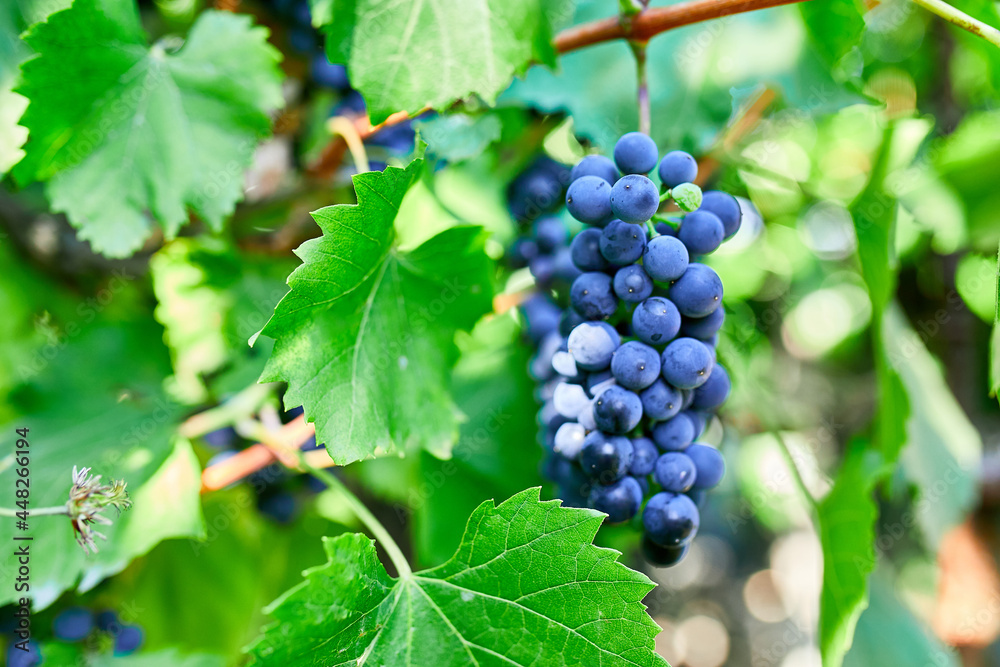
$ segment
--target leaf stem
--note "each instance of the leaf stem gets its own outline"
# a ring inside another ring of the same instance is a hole
[[[328,471],[313,466],[303,457],[299,455],[299,462],[301,467],[330,487],[335,488],[344,496],[353,511],[385,550],[396,569],[401,579],[409,579],[412,575],[412,571],[401,549],[386,529],[362,502],[341,481]]]
[[[369,163],[364,145],[364,138],[353,121],[343,116],[337,116],[329,119],[327,126],[332,134],[341,136],[346,143],[355,165],[357,171],[361,173],[370,171]]]
[[[70,515],[67,506],[59,506],[31,509],[27,510],[29,517],[34,516]],[[16,517],[18,513],[24,510],[0,507],[0,516],[7,517]]]
[[[793,478],[800,493],[809,506],[814,516],[818,515],[819,509],[818,503],[806,485],[789,447],[778,429],[771,432],[779,445],[779,449],[783,456],[788,467],[792,473]]]
[[[250,385],[220,405],[192,416],[182,423],[179,429],[180,434],[189,439],[200,437],[211,432],[230,425],[237,421],[246,417],[256,411],[273,392],[276,383]]]
[[[947,21],[969,32],[982,38],[1000,48],[1000,30],[989,25],[963,12],[951,5],[941,0],[913,0],[914,3],[937,15]]]
[[[651,135],[651,114],[647,72],[647,60],[646,53],[647,43],[643,41],[631,40],[630,45],[636,62],[637,76],[637,101],[639,121],[639,131],[647,136]]]

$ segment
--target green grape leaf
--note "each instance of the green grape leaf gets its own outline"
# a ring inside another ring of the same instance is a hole
[[[500,139],[502,129],[500,117],[492,112],[475,115],[459,113],[441,115],[425,120],[415,121],[414,126],[420,134],[421,139],[428,143],[428,152],[434,156],[452,162],[458,162],[479,156],[494,142]]]
[[[876,558],[874,547],[875,527],[878,511],[873,495],[875,486],[886,470],[878,451],[870,448],[866,442],[857,441],[852,444],[838,473],[833,488],[819,503],[817,525],[823,552],[823,583],[820,604],[820,648],[825,666],[838,667],[851,644],[858,619],[868,604],[868,577],[875,568]]]
[[[872,577],[871,585],[870,606],[862,615],[858,624],[854,643],[844,662],[844,667],[870,667],[874,665],[919,665],[932,664],[939,667],[960,667],[960,662],[954,652],[934,636],[933,632],[910,611],[896,595],[893,582],[885,568],[879,568]],[[885,641],[890,636],[893,641]]]
[[[284,398],[287,408],[303,405],[307,418],[316,423],[317,437],[338,464],[419,446],[446,458],[458,429],[458,414],[448,388],[450,371],[456,355],[454,336],[457,330],[468,329],[492,307],[491,264],[484,252],[485,235],[480,227],[451,227],[407,252],[394,245],[396,225],[408,224],[397,215],[404,196],[418,177],[424,161],[416,160],[405,169],[389,167],[383,172],[368,172],[353,177],[359,204],[326,207],[313,214],[324,236],[305,242],[296,252],[304,262],[287,278],[290,288],[261,333],[275,339],[275,346],[260,381],[283,381],[290,384]]]
[[[854,0],[820,0],[813,2],[800,4],[799,9],[812,46],[819,54],[834,74],[845,78],[851,75],[860,75],[863,59],[860,48],[866,29],[862,5]]]
[[[269,112],[282,104],[278,52],[266,43],[267,30],[252,27],[248,16],[219,11],[203,12],[180,47],[168,40],[148,46],[134,3],[121,0],[78,0],[69,8],[32,27],[24,39],[39,54],[23,64],[19,93],[31,100],[20,123],[30,131],[25,156],[13,171],[19,181],[45,180],[52,209],[64,213],[95,250],[111,257],[124,257],[138,249],[153,232],[153,221],[160,222],[167,237],[173,237],[189,217],[188,208],[217,230],[242,196],[242,172],[249,164],[258,141],[270,134]]]
[[[946,532],[961,522],[978,501],[977,485],[983,446],[982,438],[950,390],[937,361],[925,347],[918,332],[911,328],[898,305],[893,305],[884,321],[886,346],[890,361],[901,379],[911,407],[907,424],[907,444],[900,455],[900,462],[908,480],[914,483],[918,496],[915,517],[929,550],[935,554]],[[940,325],[932,319],[920,322],[923,335],[932,336],[938,333]]]
[[[250,649],[252,665],[304,665],[402,664],[451,666],[494,665],[665,666],[666,662],[654,653],[654,638],[658,630],[641,601],[654,586],[647,577],[618,563],[619,552],[591,545],[603,516],[592,510],[563,508],[558,501],[540,502],[537,488],[522,491],[501,504],[485,501],[471,514],[462,542],[454,556],[442,566],[393,580],[377,559],[373,541],[355,533],[325,540],[329,562],[306,572],[305,581],[274,602],[268,611],[277,619]]]
[[[178,239],[166,245],[150,259],[150,271],[158,304],[154,314],[165,329],[165,341],[170,349],[174,372],[166,383],[173,398],[188,404],[202,403],[214,396],[242,389],[259,377],[270,349],[268,345],[248,348],[247,339],[259,329],[273,304],[287,291],[284,280],[293,267],[293,262],[268,257],[265,261],[251,255],[242,254],[220,239],[202,237]]]
[[[894,143],[896,125],[889,123],[884,129],[882,142],[875,157],[869,182],[850,207],[858,240],[858,251],[862,272],[872,305],[872,332],[878,399],[874,443],[856,441],[848,453],[831,491],[821,502],[817,521],[823,549],[824,575],[820,606],[820,648],[825,666],[838,667],[851,645],[858,618],[868,603],[868,577],[875,568],[874,525],[878,512],[873,496],[875,486],[895,465],[908,438],[908,421],[911,415],[907,387],[893,363],[894,356],[887,338],[888,321],[898,272],[894,249],[894,228],[898,203],[886,187],[886,178],[891,166],[912,156],[905,141]]]
[[[201,469],[187,441],[172,439],[179,411],[162,393],[162,379],[169,371],[169,361],[162,343],[162,329],[147,319],[138,321],[115,319],[108,311],[97,315],[96,300],[81,301],[76,320],[51,322],[53,341],[22,362],[21,372],[24,379],[8,398],[17,416],[3,425],[3,432],[13,437],[15,428],[29,428],[32,508],[61,505],[67,501],[73,466],[90,467],[105,480],[125,479],[134,507],[114,519],[113,525],[96,527],[108,540],[97,539],[98,554],[88,555],[75,543],[69,519],[59,516],[30,518],[30,533],[41,548],[32,552],[32,603],[39,609],[52,604],[66,589],[89,590],[165,538],[200,535],[203,530],[199,500]],[[112,303],[105,310],[140,310],[133,291],[121,284],[114,287]],[[6,465],[0,473],[0,484],[14,489],[15,467]],[[11,544],[14,521],[0,521],[0,538]],[[0,593],[0,605],[19,597],[11,586]],[[12,549],[2,559],[6,572],[15,567]]]
[[[427,106],[442,111],[457,100],[476,95],[491,104],[509,84],[513,76],[523,74],[532,63],[538,62],[555,67],[556,54],[552,42],[556,22],[571,13],[570,0],[439,0],[433,3],[414,2],[389,10],[378,0],[313,0],[314,14],[321,20],[330,19],[325,28],[327,53],[332,62],[346,64],[352,84],[364,96],[372,123],[380,123],[393,113],[401,110],[412,114]]]

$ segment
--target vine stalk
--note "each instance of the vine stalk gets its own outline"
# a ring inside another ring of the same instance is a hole
[[[951,23],[1000,47],[1000,30],[980,21],[949,4],[940,0],[913,0],[913,2]]]
[[[647,136],[651,136],[651,108],[648,83],[647,68],[647,41],[631,41],[630,45],[636,61],[637,77],[637,100],[639,127],[639,131]]]
[[[57,506],[34,509],[27,509],[28,516],[47,516],[62,515],[69,516],[70,514],[66,506]],[[18,513],[25,510],[0,507],[0,516],[7,517],[16,517]]]
[[[808,505],[814,516],[818,515],[819,507],[815,498],[809,490],[787,443],[778,429],[771,432],[779,445],[779,449],[786,463],[792,474],[793,479],[801,495]]]
[[[357,497],[348,489],[346,485],[327,470],[315,467],[308,462],[304,457],[299,456],[299,463],[300,467],[310,473],[328,486],[337,490],[346,500],[355,514],[384,549],[395,567],[400,578],[407,579],[412,576],[412,571],[404,554],[389,532]]]

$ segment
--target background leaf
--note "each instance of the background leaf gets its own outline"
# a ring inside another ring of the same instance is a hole
[[[23,81],[17,91],[31,100],[21,122],[30,131],[25,157],[14,171],[19,181],[45,180],[52,209],[64,213],[96,250],[112,257],[124,257],[138,249],[153,231],[151,219],[159,222],[169,238],[187,221],[189,208],[217,230],[242,196],[242,170],[248,165],[257,141],[270,133],[268,112],[282,104],[277,52],[266,44],[266,30],[251,27],[249,17],[208,10],[200,16],[181,48],[166,41],[148,47],[134,4],[127,0],[77,0],[71,8],[57,13],[32,28],[25,40],[39,55],[23,65]]]
[[[515,75],[522,74],[533,61],[555,66],[555,52],[551,42],[555,27],[572,11],[569,0],[447,0],[433,4],[413,3],[405,5],[406,11],[389,11],[377,0],[314,0],[315,16],[321,21],[330,19],[325,28],[327,54],[332,62],[346,64],[353,85],[364,96],[372,123],[379,123],[398,110],[412,114],[426,106],[441,110],[461,99],[476,95],[491,104]]]

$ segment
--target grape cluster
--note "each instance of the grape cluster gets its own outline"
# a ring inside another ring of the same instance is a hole
[[[667,566],[681,560],[699,527],[699,507],[706,491],[721,482],[725,467],[721,453],[712,446],[697,442],[713,414],[729,396],[730,380],[726,369],[716,362],[716,344],[724,318],[722,281],[713,269],[697,261],[736,233],[741,223],[741,208],[733,196],[717,191],[702,192],[691,183],[697,176],[697,163],[691,155],[675,150],[660,158],[654,141],[635,131],[622,136],[614,148],[614,160],[598,155],[587,156],[572,169],[565,201],[570,215],[588,225],[573,238],[567,252],[576,271],[565,310],[544,293],[521,304],[529,335],[539,347],[531,371],[541,383],[543,440],[548,452],[545,469],[566,504],[591,507],[607,514],[610,522],[626,522],[641,514],[645,551],[651,561]],[[672,198],[685,213],[681,219],[658,216],[662,201]],[[656,168],[661,187],[646,175]]]
[[[101,644],[92,640],[99,634],[110,637],[114,656],[127,656],[137,652],[144,643],[145,633],[139,625],[125,623],[113,610],[106,610],[96,613],[85,607],[74,606],[65,609],[55,616],[52,622],[52,634],[55,639],[68,643],[79,643],[89,639],[86,646],[93,646]],[[31,667],[44,663],[40,646],[33,640],[28,640],[26,650],[21,650],[13,641],[9,644],[6,655],[8,667]]]

